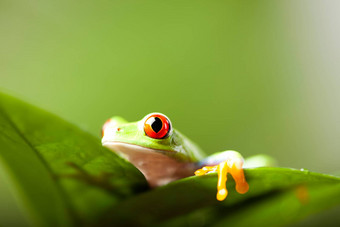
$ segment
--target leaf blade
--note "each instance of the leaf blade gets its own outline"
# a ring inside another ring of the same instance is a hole
[[[340,184],[340,177],[310,172],[306,170],[298,170],[285,168],[261,167],[262,168],[246,169],[245,173],[250,186],[250,191],[243,195],[236,193],[234,186],[234,182],[229,180],[227,183],[229,194],[226,200],[222,202],[215,201],[217,179],[216,174],[211,174],[201,177],[192,177],[180,180],[146,193],[141,194],[120,203],[111,209],[116,211],[108,214],[101,224],[108,224],[113,222],[125,225],[142,225],[146,226],[152,223],[158,223],[165,222],[173,218],[187,215],[196,210],[207,208],[216,209],[229,208],[246,204],[247,200],[261,196],[280,190],[289,190],[302,184],[320,184],[324,186]],[[219,216],[212,216],[218,220],[222,218],[226,214],[220,213]],[[129,218],[130,214],[134,214],[134,219]]]
[[[13,186],[11,188],[17,200],[22,201],[22,205],[28,208],[20,207],[26,210],[26,217],[29,221],[31,225],[41,226],[51,224],[70,226],[72,225],[72,220],[70,216],[67,212],[66,205],[59,191],[55,188],[54,183],[47,171],[46,167],[36,155],[32,149],[23,138],[18,135],[12,125],[8,120],[3,111],[0,112],[1,131],[6,133],[13,132],[10,134],[11,139],[4,138],[4,136],[0,137],[1,151],[0,161],[1,165],[1,172],[8,184]],[[43,187],[24,187],[34,184],[43,185]],[[52,220],[55,215],[60,218],[56,223]],[[46,209],[51,203],[55,205],[49,209]],[[7,222],[4,218],[0,222]],[[32,164],[35,168],[30,168]]]
[[[32,171],[29,177],[22,177],[18,180],[9,182],[12,190],[24,187],[21,192],[15,191],[16,196],[22,196],[17,201],[21,206],[26,208],[25,213],[34,212],[40,215],[29,215],[28,219],[35,224],[49,224],[58,219],[63,220],[68,220],[68,224],[59,223],[63,226],[72,225],[76,223],[94,223],[101,214],[109,207],[126,197],[146,188],[146,181],[140,172],[129,163],[101,146],[100,139],[96,138],[73,125],[47,112],[6,95],[0,93],[0,123],[1,127],[0,140],[0,155],[2,159],[2,167],[6,167],[5,175],[12,180],[20,173],[24,174],[26,169]],[[33,199],[24,204],[24,198],[31,190],[33,194],[29,198],[37,198],[33,191],[42,190],[43,184],[38,181],[49,182],[49,191],[53,192],[58,199],[52,200],[47,204],[42,201],[37,203],[40,207],[35,207]],[[60,214],[53,212],[53,207],[58,202],[63,204],[60,208]],[[41,211],[55,213],[53,217]],[[5,144],[11,144],[10,149],[5,149]],[[23,147],[19,147],[19,138]],[[26,151],[20,153],[20,149]]]

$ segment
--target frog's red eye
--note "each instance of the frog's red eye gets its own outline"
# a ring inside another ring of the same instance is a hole
[[[171,130],[171,126],[170,122],[167,117],[161,114],[153,114],[148,117],[147,118],[144,123],[144,130],[147,135],[148,136],[155,139],[159,139],[166,138],[169,134]]]

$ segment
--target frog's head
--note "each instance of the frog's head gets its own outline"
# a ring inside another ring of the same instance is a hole
[[[136,153],[154,152],[164,154],[167,156],[173,157],[180,160],[186,160],[188,156],[183,153],[182,138],[178,132],[174,132],[170,119],[162,113],[152,113],[147,115],[141,120],[137,122],[128,122],[120,117],[113,117],[104,124],[102,131],[102,145],[126,157],[127,156],[136,155]]]
[[[187,176],[192,174],[192,169],[199,157],[198,148],[189,140],[183,135],[173,128],[170,119],[166,116],[160,113],[152,113],[147,115],[140,121],[130,123],[120,117],[114,117],[108,120],[104,125],[102,131],[102,144],[114,152],[126,159],[139,169],[145,176],[151,187],[162,185],[179,178]]]

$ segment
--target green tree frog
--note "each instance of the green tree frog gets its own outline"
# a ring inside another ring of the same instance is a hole
[[[218,172],[217,199],[220,201],[224,200],[228,193],[226,188],[227,174],[229,172],[234,179],[236,184],[236,191],[242,194],[248,192],[249,186],[245,178],[243,169],[244,159],[237,151],[226,151],[217,153],[205,158],[203,153],[199,147],[173,127],[169,118],[163,114],[159,113],[150,113],[141,120],[137,122],[130,123],[120,117],[113,117],[106,121],[102,129],[102,145],[117,153],[121,156],[126,159],[142,172],[151,187],[157,187],[178,179],[194,175],[200,176],[213,172]]]

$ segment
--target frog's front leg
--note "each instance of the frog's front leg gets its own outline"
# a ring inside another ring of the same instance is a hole
[[[217,195],[217,199],[220,201],[224,200],[228,194],[226,187],[227,173],[230,173],[234,179],[236,184],[236,192],[243,194],[247,192],[249,188],[249,186],[245,178],[243,168],[244,159],[238,152],[234,151],[223,151],[225,152],[220,152],[208,157],[200,162],[199,165],[201,169],[198,169],[195,173],[196,176],[200,176],[212,172],[217,172],[218,174]]]

